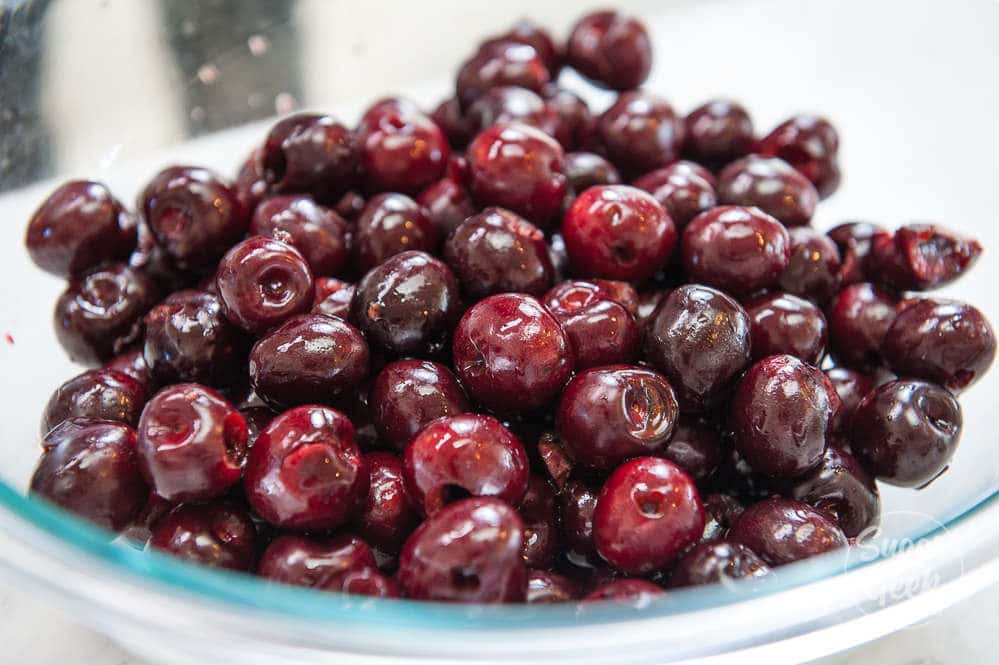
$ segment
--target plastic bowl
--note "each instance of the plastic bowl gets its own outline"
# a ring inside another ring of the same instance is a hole
[[[267,122],[211,133],[299,105],[328,109],[351,123],[366,103],[385,93],[404,93],[426,106],[447,94],[451,71],[479,38],[527,14],[563,32],[583,8],[552,2],[452,2],[423,6],[319,2],[239,4],[239,12],[223,14],[194,2],[107,3],[25,3],[0,14],[0,86],[4,128],[0,166],[0,261],[5,277],[0,315],[0,399],[0,570],[141,655],[162,663],[386,663],[408,658],[439,662],[654,663],[688,661],[722,663],[766,656],[771,663],[798,662],[840,651],[931,615],[999,578],[999,469],[994,453],[999,435],[991,422],[999,389],[999,370],[962,395],[966,432],[950,472],[922,492],[883,487],[884,530],[872,544],[785,567],[770,581],[673,592],[644,606],[470,607],[367,599],[267,585],[251,577],[213,572],[108,542],[107,535],[23,494],[37,455],[37,419],[51,389],[77,372],[55,343],[49,309],[63,285],[32,267],[22,246],[23,224],[56,180],[76,175],[103,180],[126,202],[159,167],[176,162],[203,164],[229,174],[262,135]],[[833,118],[841,132],[844,185],[817,213],[819,227],[858,217],[893,225],[916,219],[934,219],[980,237],[988,253],[969,277],[940,293],[974,302],[999,323],[999,268],[990,255],[999,244],[994,157],[999,151],[996,33],[999,26],[999,3],[800,2],[796,0],[737,2],[617,3],[645,18],[655,38],[656,66],[648,86],[685,111],[712,96],[726,94],[747,103],[761,132],[796,110],[818,110]],[[594,106],[607,104],[607,93],[592,92]]]

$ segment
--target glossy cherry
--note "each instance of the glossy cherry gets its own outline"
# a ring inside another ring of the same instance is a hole
[[[666,377],[675,391],[681,411],[698,412],[711,408],[725,397],[733,381],[749,363],[751,350],[750,321],[745,311],[735,300],[715,289],[698,285],[685,285],[672,290],[663,300],[647,325],[645,344],[645,359]]]
[[[572,29],[566,48],[567,63],[593,82],[615,90],[629,90],[639,87],[647,78],[652,66],[652,47],[650,38],[643,24],[637,18],[614,11],[598,11],[584,16]]]
[[[530,570],[528,576],[526,604],[546,604],[568,602],[578,597],[579,591],[576,584],[569,578],[561,574],[542,570]]]
[[[747,546],[771,567],[778,566],[814,556],[847,546],[848,542],[842,531],[827,514],[797,500],[781,498],[772,498],[760,502],[746,509],[729,533],[729,540]]]
[[[40,268],[59,277],[66,277],[83,272],[103,263],[126,260],[137,244],[136,221],[102,183],[81,180],[66,182],[49,195],[34,213],[28,223],[25,239],[25,244],[32,261]]]
[[[718,199],[715,189],[714,177],[702,167],[692,162],[680,161],[648,173],[633,182],[633,186],[648,192],[663,206],[676,226],[681,229],[701,213],[718,205]]]
[[[962,413],[959,405],[950,392],[934,384],[916,380],[904,379],[890,382],[877,387],[865,397],[857,407],[852,420],[851,449],[863,466],[879,479],[890,484],[906,487],[924,487],[945,472],[959,442],[962,428]]]
[[[811,182],[783,160],[776,158],[750,155],[730,164],[723,169],[718,178],[718,193],[722,203],[743,206],[755,206],[790,227],[808,224],[814,213],[818,200],[818,194]]]
[[[446,136],[433,120],[414,108],[400,107],[385,109],[367,122],[362,122],[357,134],[357,142],[363,179],[367,190],[373,192],[383,192],[388,191],[414,194],[443,176],[450,150]]]
[[[672,588],[687,587],[707,584],[724,583],[739,579],[764,577],[770,573],[770,567],[749,548],[740,543],[720,540],[699,543],[681,557],[670,572],[668,585]]]
[[[280,536],[272,541],[261,555],[257,571],[260,576],[271,581],[317,589],[336,590],[341,576],[350,571],[363,569],[375,565],[374,555],[369,545],[355,535],[348,533],[340,533],[329,538],[316,538],[289,534]]]
[[[539,475],[531,475],[527,490],[516,509],[525,523],[523,535],[523,557],[527,565],[532,568],[547,568],[551,566],[558,553],[560,538],[556,497],[547,480]]]
[[[834,367],[825,371],[826,376],[840,398],[841,408],[837,430],[848,433],[853,414],[860,402],[876,385],[874,379],[869,375],[844,367]]]
[[[587,103],[577,93],[552,85],[548,85],[542,94],[550,108],[557,114],[559,122],[559,139],[564,142],[563,147],[567,150],[579,150],[593,147],[596,130],[596,120]]]
[[[355,292],[355,285],[335,278],[321,277],[315,279],[315,298],[311,313],[338,317],[346,320],[349,315],[349,308]]]
[[[427,216],[436,229],[439,237],[445,239],[466,219],[478,212],[478,208],[472,200],[470,195],[463,185],[450,178],[443,178],[430,186],[420,193],[416,200],[417,204],[423,208]]]
[[[127,349],[142,337],[143,317],[159,298],[159,291],[153,281],[140,272],[122,264],[111,264],[93,269],[71,280],[66,289],[57,300],[53,314],[56,337],[73,362],[94,366],[110,360]]]
[[[559,48],[553,39],[549,31],[530,19],[525,18],[517,21],[509,30],[496,39],[523,43],[533,46],[553,76],[557,74],[561,63],[562,55]]]
[[[382,438],[398,451],[402,452],[413,437],[430,422],[442,417],[459,415],[471,411],[466,397],[454,374],[445,366],[435,362],[407,359],[388,364],[380,371],[372,386],[370,400],[372,419]]]
[[[593,538],[593,517],[599,492],[579,481],[570,480],[560,491],[558,496],[562,535],[569,550],[578,555],[587,557],[596,554]]]
[[[594,539],[598,553],[614,568],[628,574],[646,574],[666,567],[685,549],[700,538],[704,528],[705,516],[698,492],[691,478],[674,464],[666,460],[652,457],[638,457],[622,464],[611,474],[600,493],[593,518]]]
[[[703,538],[705,540],[721,539],[735,523],[744,511],[745,507],[740,501],[731,494],[719,493],[711,493],[703,496],[702,500],[707,516]]]
[[[670,258],[676,243],[676,230],[672,220],[660,204],[648,193],[633,187],[617,185],[592,187],[578,196],[566,214],[562,228],[562,232],[573,270],[581,274],[618,280],[637,281],[646,279],[662,268]]]
[[[573,198],[593,186],[621,184],[621,178],[615,166],[603,157],[592,152],[572,152],[565,155],[565,173],[568,179],[569,187],[569,197]]]
[[[754,130],[752,120],[747,110],[737,102],[727,99],[714,99],[694,109],[685,117],[685,140],[683,146],[684,155],[696,162],[717,170],[751,152],[754,141]]]
[[[835,243],[827,236],[809,227],[805,226],[788,229],[790,240],[790,256],[788,264],[779,279],[779,286],[785,291],[809,300],[821,306],[825,305],[840,288],[842,264],[839,251]]]
[[[349,252],[347,244],[347,224],[342,217],[331,209],[316,204],[310,197],[303,195],[287,195],[268,198],[258,205],[252,217],[249,234],[269,237],[286,243],[298,249],[305,258],[314,276],[341,275],[349,264]]]
[[[303,404],[329,403],[338,397],[356,390],[368,376],[370,356],[368,346],[361,332],[341,319],[318,314],[307,314],[292,318],[260,339],[254,346],[249,356],[249,376],[254,392],[266,403],[278,409]]]
[[[490,408],[505,412],[527,411],[539,408],[551,402],[569,379],[574,365],[574,357],[570,341],[556,318],[539,302],[530,296],[518,294],[502,294],[489,297],[472,306],[461,319],[454,334],[453,354],[455,371],[470,397]]]
[[[367,495],[369,476],[359,449],[355,441],[354,427],[345,415],[335,410],[319,406],[300,406],[285,412],[273,420],[260,434],[247,459],[244,484],[247,499],[258,514],[269,523],[282,528],[308,530],[331,529],[346,522]]]
[[[757,149],[761,154],[780,158],[789,164],[811,181],[823,199],[836,191],[840,181],[840,172],[837,160],[839,144],[838,134],[833,126],[826,118],[810,114],[797,114],[780,124],[759,142]]]
[[[974,384],[991,366],[996,354],[996,341],[993,329],[981,311],[971,305],[955,301],[920,299],[903,308],[888,329],[882,345],[882,352],[890,368],[899,376],[920,378],[935,382],[956,393]]]
[[[682,468],[693,480],[700,483],[711,477],[721,462],[723,453],[721,437],[716,426],[701,418],[690,416],[681,416],[678,420],[672,436],[660,455]]]
[[[582,602],[611,601],[640,608],[646,605],[657,596],[664,594],[664,590],[651,582],[643,579],[631,578],[620,578],[602,584],[582,598]]]
[[[265,140],[260,156],[261,169],[266,182],[276,193],[310,193],[320,203],[331,205],[355,183],[358,166],[358,153],[354,133],[330,116],[312,113],[297,113],[279,120],[270,130]]]
[[[434,251],[439,243],[438,231],[421,207],[412,199],[401,193],[384,193],[369,199],[357,223],[353,243],[355,269],[362,273],[366,272],[379,265],[391,256],[408,251]]]
[[[612,162],[628,177],[635,177],[671,163],[678,158],[683,138],[683,120],[677,116],[672,106],[663,99],[645,91],[635,90],[620,94],[615,102],[599,117],[597,125],[598,141]]]
[[[472,133],[468,122],[463,113],[458,97],[452,96],[441,101],[430,114],[431,118],[445,134],[451,147],[456,150],[465,147],[471,138]]]
[[[825,452],[822,461],[816,469],[792,483],[786,492],[787,496],[804,502],[833,516],[845,535],[850,538],[856,537],[876,523],[880,515],[880,499],[878,490],[873,478],[852,455],[834,446],[829,446]]]
[[[456,80],[456,95],[462,107],[466,109],[487,90],[500,86],[519,86],[540,94],[551,79],[551,74],[542,57],[534,47],[520,41],[498,39],[488,42],[470,58],[461,65]]]
[[[216,284],[226,318],[240,329],[258,335],[280,324],[295,315],[309,311],[314,299],[313,276],[306,260],[301,253],[286,243],[262,237],[252,237],[238,244],[223,257],[216,276]]]
[[[139,514],[146,502],[149,491],[140,471],[136,453],[136,432],[124,423],[86,418],[69,418],[47,433],[42,443],[43,453],[31,479],[30,493],[43,497],[64,509],[105,529],[120,531],[129,525]]]
[[[754,364],[746,373],[735,392],[731,406],[731,420],[735,435],[735,447],[753,469],[774,477],[792,478],[803,474],[818,466],[834,432],[834,419],[840,407],[838,395],[820,370],[790,355],[773,355]]]
[[[406,485],[415,505],[421,513],[431,516],[439,512],[449,503],[468,496],[495,496],[514,506],[522,499],[527,489],[529,473],[527,455],[522,443],[496,419],[486,415],[465,414],[441,418],[428,424],[408,444],[403,457]]]
[[[479,97],[468,109],[466,116],[472,130],[476,134],[492,125],[499,123],[519,123],[534,127],[544,132],[564,145],[568,142],[568,137],[562,127],[560,116],[553,107],[545,102],[540,95],[525,88],[514,86],[501,86],[492,88]]]
[[[363,538],[381,551],[389,553],[398,553],[409,534],[415,529],[421,518],[413,504],[405,484],[403,462],[398,456],[387,452],[374,452],[365,456],[370,480],[368,494],[354,518],[354,523],[359,533]]]
[[[99,369],[85,372],[63,383],[51,396],[44,410],[40,428],[43,438],[50,430],[69,418],[86,418],[121,422],[135,427],[147,398],[146,386],[130,376],[110,369]]]
[[[425,600],[474,603],[500,603],[522,601],[526,596],[527,570],[522,557],[523,522],[512,507],[497,498],[476,497],[462,500],[448,506],[419,526],[406,542],[399,560],[398,580],[407,597]]]
[[[104,369],[116,371],[129,376],[139,382],[143,386],[148,396],[155,391],[156,383],[140,349],[127,351],[113,358],[104,365]]]
[[[254,569],[257,557],[257,534],[256,527],[248,511],[237,503],[223,500],[202,504],[185,504],[174,509],[154,525],[149,543],[150,547],[163,551],[191,562],[206,566],[248,572]]]
[[[891,287],[901,290],[927,290],[943,286],[957,279],[972,267],[982,252],[982,247],[977,241],[935,224],[911,224],[899,228],[892,235],[886,232],[874,234],[871,239],[871,254],[869,260],[869,268],[873,277]]]
[[[842,260],[839,275],[841,283],[845,286],[850,284],[867,281],[870,270],[872,239],[883,231],[879,226],[863,222],[848,222],[836,226],[828,231],[826,235],[836,244]]]
[[[790,354],[809,364],[817,365],[824,356],[827,342],[827,323],[821,310],[811,302],[790,294],[779,292],[754,298],[744,305],[751,322],[752,353],[754,360],[777,354]]]
[[[870,283],[857,283],[843,288],[831,302],[827,310],[830,347],[833,355],[839,362],[861,371],[870,371],[883,364],[882,343],[898,312],[899,302],[895,295]]]

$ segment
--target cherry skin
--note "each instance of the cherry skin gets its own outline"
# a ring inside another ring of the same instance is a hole
[[[556,315],[569,338],[575,354],[575,366],[577,370],[629,362],[633,361],[638,352],[641,335],[640,329],[634,318],[622,304],[609,300],[602,300],[590,306],[567,313]]]
[[[68,181],[52,192],[32,215],[26,231],[25,244],[32,260],[39,268],[59,277],[66,277],[83,272],[103,263],[127,260],[137,241],[136,221],[102,183],[88,181]]]
[[[116,371],[129,376],[139,382],[143,387],[147,395],[154,393],[156,384],[146,363],[141,350],[135,349],[116,356],[104,365],[104,369]]]
[[[578,597],[579,592],[575,583],[566,576],[556,573],[543,570],[531,570],[528,575],[527,594],[525,599],[527,604],[546,604],[568,602]]]
[[[121,422],[134,427],[137,423],[147,397],[146,387],[131,376],[110,369],[99,369],[85,372],[62,384],[51,396],[44,411],[40,429],[43,437],[57,425],[71,418],[85,418]]]
[[[784,293],[776,293],[755,298],[744,304],[751,323],[752,354],[755,361],[774,354],[790,354],[809,364],[817,365],[824,355],[827,341],[827,323],[821,310],[813,304],[796,296]]]
[[[718,193],[722,203],[749,207],[755,206],[790,227],[808,224],[814,213],[818,200],[818,194],[811,182],[783,160],[775,158],[750,155],[728,165],[718,176]]]
[[[216,280],[217,288],[226,318],[241,330],[258,335],[311,308],[314,297],[313,275],[304,256],[286,243],[262,237],[252,237],[233,247],[220,262]]]
[[[430,186],[420,193],[416,200],[417,204],[423,208],[426,215],[436,229],[439,237],[446,239],[464,220],[478,212],[478,208],[473,202],[469,193],[461,184],[450,178],[443,178]]]
[[[832,515],[847,537],[856,538],[876,523],[880,514],[880,498],[874,479],[852,455],[834,446],[829,446],[824,454],[821,464],[813,471],[792,483],[785,495],[809,504]]]
[[[384,598],[400,598],[401,592],[395,580],[383,573],[373,566],[368,566],[345,572],[336,578],[334,582],[336,589],[343,593]]]
[[[186,290],[173,293],[148,313],[145,318],[144,359],[155,381],[160,384],[191,382],[222,387],[235,382],[238,367],[245,361],[245,343],[240,331],[225,318],[221,302],[216,295],[202,291]]]
[[[824,513],[796,500],[781,498],[772,498],[760,502],[746,509],[729,533],[729,540],[747,546],[771,567],[782,565],[814,556],[847,546],[848,542],[841,529]]]
[[[426,212],[412,199],[401,193],[387,193],[377,195],[369,200],[357,222],[353,243],[354,264],[359,273],[364,273],[381,264],[392,256],[408,251],[420,251],[433,252],[439,244],[438,230],[427,216]]]
[[[784,291],[812,301],[818,305],[823,306],[831,299],[840,288],[842,264],[839,251],[835,243],[828,237],[809,227],[796,227],[788,230],[790,241],[790,256],[788,264],[779,280],[779,285]]]
[[[299,113],[282,118],[269,131],[260,154],[260,165],[265,180],[276,193],[309,193],[321,204],[331,205],[355,183],[358,166],[358,153],[354,133],[330,116],[312,113]]]
[[[356,290],[354,285],[339,279],[326,277],[315,278],[315,298],[312,313],[333,316],[346,320],[349,315],[350,304]]]
[[[996,354],[996,341],[993,329],[983,314],[974,306],[954,301],[921,299],[905,307],[895,318],[884,338],[882,350],[889,366],[898,376],[915,377],[935,382],[956,393],[966,389],[977,381],[991,366]]]
[[[874,379],[869,375],[843,367],[834,367],[825,371],[826,376],[840,398],[841,408],[837,430],[842,433],[847,432],[854,412],[862,399],[876,386]]]
[[[650,193],[663,207],[678,228],[682,229],[701,213],[718,205],[718,199],[715,189],[714,177],[702,167],[691,162],[680,161],[646,174],[634,182],[634,186]]]
[[[599,495],[593,519],[594,538],[598,553],[614,568],[628,574],[646,574],[666,567],[685,549],[699,539],[703,531],[705,516],[698,492],[692,480],[676,465],[660,458],[638,457],[622,464],[610,475]]]
[[[871,238],[870,272],[880,281],[895,289],[904,290],[927,290],[943,286],[957,279],[973,266],[982,252],[982,246],[975,240],[961,235],[935,224],[911,224],[897,229],[894,234],[876,233]]]
[[[739,500],[730,494],[718,493],[704,495],[702,500],[707,517],[703,538],[707,540],[722,538],[741,515],[745,508]]]
[[[451,147],[456,150],[464,148],[471,138],[472,134],[470,124],[464,115],[457,96],[452,96],[440,102],[431,113],[430,117],[445,134]]]
[[[443,131],[429,117],[414,109],[402,107],[383,110],[367,123],[363,122],[357,133],[360,163],[366,188],[372,192],[390,191],[414,194],[442,177],[450,152],[450,147]]]
[[[530,45],[536,50],[548,69],[553,75],[557,74],[561,65],[562,54],[548,30],[529,19],[521,19],[514,24],[509,31],[502,34],[498,39],[506,41],[512,41]]]
[[[568,179],[569,187],[569,193],[566,199],[573,198],[592,186],[621,184],[621,177],[615,166],[603,157],[594,153],[581,151],[567,153],[565,157],[565,173]]]
[[[478,133],[492,125],[499,123],[519,123],[539,129],[564,145],[567,141],[559,116],[553,107],[547,104],[541,96],[527,89],[514,86],[502,86],[492,88],[479,97],[468,109],[466,116],[474,133]]]
[[[555,270],[542,232],[517,214],[501,208],[490,207],[464,220],[455,230],[444,245],[444,259],[454,271],[462,287],[462,291],[472,299],[480,299],[496,293],[517,292],[540,296],[551,286],[555,278]]]
[[[864,222],[848,222],[836,226],[828,231],[826,235],[836,244],[842,260],[839,275],[842,286],[869,280],[866,274],[870,271],[872,239],[884,231],[881,227]]]
[[[397,554],[408,536],[416,528],[420,519],[405,484],[403,462],[398,456],[387,452],[374,452],[365,456],[370,481],[368,495],[354,518],[354,523],[359,533],[365,540],[384,552]]]
[[[893,381],[877,387],[864,398],[856,409],[852,421],[851,447],[855,456],[877,478],[889,484],[905,487],[924,487],[945,472],[959,442],[962,428],[962,414],[958,402],[947,390],[931,383],[907,379]]]
[[[345,415],[330,408],[318,406],[299,406],[276,417],[260,434],[247,459],[244,486],[247,498],[256,512],[269,523],[285,529],[313,530],[332,529],[346,522],[367,495],[369,476],[355,438],[354,427]]]
[[[474,603],[501,603],[522,601],[526,598],[527,570],[521,555],[523,544],[523,522],[514,509],[500,499],[478,497],[465,499],[449,505],[419,526],[406,542],[399,560],[398,580],[407,597],[422,600]]]
[[[588,557],[596,554],[595,546],[593,538],[593,517],[598,497],[598,493],[583,483],[575,480],[569,480],[561,490],[558,496],[559,502],[559,512],[562,530],[562,535],[569,551],[581,556]]]
[[[759,361],[748,370],[736,390],[731,405],[731,421],[734,427],[736,448],[753,469],[774,477],[791,478],[801,475],[818,466],[833,433],[834,419],[840,407],[838,396],[821,371],[791,355],[774,355]]]
[[[548,85],[542,94],[547,103],[558,116],[558,124],[560,128],[560,140],[565,141],[562,146],[568,150],[576,150],[587,149],[593,147],[596,128],[596,121],[587,103],[577,94],[569,90],[553,85]]]
[[[738,206],[720,206],[712,209],[698,216],[684,229],[681,248],[684,266],[691,280],[710,285],[736,295],[743,295],[775,285],[788,264],[790,256],[790,239],[787,231],[779,221],[758,209]]]
[[[651,41],[643,24],[636,18],[613,11],[599,11],[584,16],[573,28],[567,44],[567,62],[581,74],[597,84],[616,90],[631,90],[640,86],[647,78],[652,66],[652,50]]]
[[[350,318],[372,343],[389,353],[399,355],[436,353],[446,346],[449,333],[459,315],[460,301],[457,280],[448,265],[424,252],[408,251],[393,256],[367,273],[357,285],[350,307]]]
[[[552,565],[559,550],[559,528],[555,493],[546,479],[540,475],[531,475],[526,492],[517,509],[525,524],[523,535],[523,557],[527,565],[532,568],[548,568]]]
[[[770,573],[770,567],[748,547],[740,543],[721,540],[701,542],[682,556],[671,570],[669,577],[669,587],[676,588],[718,583],[724,583],[739,579],[764,577]]]
[[[598,118],[597,131],[599,142],[609,158],[622,172],[626,177],[635,177],[671,163],[678,158],[683,138],[683,121],[676,114],[672,106],[661,98],[641,90],[634,90],[620,94],[615,102]]]
[[[349,253],[347,243],[347,224],[343,218],[331,209],[316,204],[310,197],[302,195],[273,196],[259,204],[253,214],[249,230],[250,235],[260,235],[284,242],[294,247],[302,253],[315,276],[339,275],[349,266]]]
[[[242,415],[217,392],[204,386],[189,383],[167,386],[148,401],[139,422],[137,451],[142,472],[154,491],[162,498],[172,502],[208,500],[222,495],[240,479],[247,446],[248,434],[246,422]]]
[[[369,545],[355,535],[348,533],[341,533],[328,538],[315,538],[289,534],[280,536],[272,541],[260,556],[257,574],[270,581],[318,589],[335,589],[340,577],[347,572],[375,565],[375,557]]]
[[[857,283],[843,288],[831,302],[827,310],[830,346],[833,356],[840,362],[859,371],[871,371],[883,364],[882,343],[898,312],[899,302],[895,295],[870,283]]]
[[[406,485],[417,509],[423,514],[433,516],[456,498],[471,496],[495,496],[512,505],[519,503],[527,489],[529,474],[527,455],[522,443],[496,419],[486,415],[465,414],[440,418],[425,426],[408,444],[403,457]]]
[[[564,153],[562,147],[552,138],[538,129],[519,123],[499,123],[484,130],[473,140],[467,152],[470,192],[479,206],[499,206],[516,213],[542,228],[547,228],[560,208],[567,189],[567,181],[564,171]]]
[[[649,194],[636,188],[622,185],[609,185],[590,188],[578,196],[566,214],[562,230],[571,264],[576,271],[586,275],[626,281],[640,281],[646,279],[662,268],[669,259],[676,244],[676,231],[672,220],[659,203]]]
[[[150,492],[140,472],[136,451],[136,432],[124,423],[86,418],[69,418],[48,432],[42,444],[44,451],[31,479],[30,493],[44,498],[84,519],[110,531],[122,531],[140,514]]]
[[[253,149],[241,165],[232,186],[236,193],[237,198],[248,215],[252,215],[257,206],[269,193],[270,188],[265,176],[261,163],[260,164],[262,151],[260,147]]]
[[[248,572],[254,569],[257,556],[257,534],[255,525],[248,511],[232,501],[216,501],[205,504],[185,504],[174,509],[154,525],[149,543],[150,547],[201,565],[217,568]]]
[[[664,594],[664,590],[651,582],[643,579],[627,578],[620,578],[603,584],[582,598],[582,602],[609,601],[614,601],[618,603],[641,607],[649,603],[654,597]]]
[[[683,147],[684,154],[695,162],[705,165],[714,170],[719,170],[726,165],[748,154],[753,149],[754,133],[752,120],[745,108],[736,102],[728,99],[714,99],[694,109],[685,119],[685,139]]]
[[[840,180],[840,172],[837,162],[839,139],[836,130],[828,120],[822,117],[809,114],[798,114],[781,123],[759,142],[758,150],[761,154],[780,158],[789,164],[811,181],[822,198],[826,198],[837,190]]]
[[[317,314],[307,314],[292,318],[257,341],[249,356],[249,376],[254,392],[261,400],[275,408],[284,408],[302,404],[329,403],[339,396],[356,390],[368,376],[370,357],[368,346],[361,332],[341,319]]]
[[[159,293],[155,283],[141,272],[122,264],[111,264],[93,269],[72,279],[55,304],[53,317],[57,339],[72,361],[90,366],[98,365],[125,351],[141,337],[143,329],[143,316],[157,301]]]
[[[707,421],[691,416],[682,416],[678,420],[673,434],[661,455],[681,468],[693,479],[699,483],[709,479],[722,461],[723,449],[720,435],[716,427]]]
[[[489,89],[500,86],[519,86],[540,94],[551,79],[551,74],[543,59],[534,47],[519,41],[507,40],[495,40],[486,44],[460,66],[456,81],[456,96],[462,108],[466,109],[477,99]]]
[[[403,451],[412,438],[430,422],[439,418],[467,413],[470,408],[464,393],[455,376],[446,366],[434,362],[408,359],[396,361],[385,366],[379,373],[372,386],[370,400],[372,419],[382,438],[397,451]]]
[[[537,299],[521,294],[500,294],[484,299],[470,308],[461,319],[454,333],[453,354],[455,371],[470,397],[490,408],[503,412],[529,411],[543,407],[554,399],[568,380],[573,370],[574,356],[569,339],[555,317]]]
[[[678,414],[676,399],[668,382],[654,371],[627,365],[613,365],[586,370],[574,377],[565,388],[557,411],[559,434],[573,457],[583,464],[602,469],[612,469],[625,459],[639,455],[657,454],[663,450],[673,434]]]
[[[666,377],[675,391],[681,411],[700,412],[710,409],[724,399],[733,380],[749,363],[751,350],[750,321],[745,311],[735,300],[715,289],[698,285],[685,285],[673,290],[664,298],[648,323],[645,344],[645,359]]]
[[[205,169],[195,167],[178,166],[165,169],[156,175],[146,187],[139,200],[143,218],[152,231],[157,243],[180,267],[204,272],[211,270],[227,249],[240,239],[247,229],[249,218],[234,189],[215,174]]]

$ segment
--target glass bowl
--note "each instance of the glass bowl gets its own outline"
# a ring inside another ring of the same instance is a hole
[[[964,439],[948,473],[922,492],[883,487],[884,528],[869,544],[785,567],[765,582],[671,592],[638,608],[624,605],[525,607],[454,606],[368,599],[268,585],[248,576],[209,571],[109,542],[106,534],[23,494],[38,454],[38,416],[51,390],[78,371],[64,358],[52,331],[49,312],[63,284],[32,267],[21,243],[27,217],[57,181],[73,176],[104,180],[122,200],[132,201],[145,179],[171,162],[203,164],[230,175],[267,129],[267,117],[296,108],[323,108],[352,123],[366,104],[384,94],[403,94],[428,107],[447,94],[454,70],[478,39],[528,14],[564,35],[572,20],[589,7],[552,1],[400,3],[295,2],[116,2],[67,1],[7,3],[0,13],[0,261],[5,277],[0,315],[0,399],[0,571],[153,662],[272,663],[489,662],[603,663],[738,662],[766,656],[771,663],[797,662],[841,651],[931,615],[999,578],[999,468],[993,452],[999,435],[990,420],[999,388],[997,371],[963,394]],[[999,243],[994,157],[999,151],[997,122],[999,3],[801,2],[749,0],[728,2],[617,2],[644,18],[653,33],[657,63],[647,87],[667,97],[683,112],[717,94],[744,101],[762,132],[797,110],[816,110],[832,118],[842,134],[843,187],[819,208],[815,224],[824,228],[847,219],[869,219],[893,226],[910,220],[933,219],[979,237],[987,255],[967,278],[938,294],[970,300],[999,322],[999,266],[990,256]],[[606,92],[587,91],[595,108],[608,103]],[[567,72],[567,85],[586,89]]]

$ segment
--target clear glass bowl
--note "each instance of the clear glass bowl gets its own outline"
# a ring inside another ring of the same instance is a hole
[[[673,592],[643,607],[465,607],[363,599],[267,585],[251,577],[209,571],[107,542],[107,535],[23,494],[38,453],[38,416],[52,388],[78,371],[63,357],[51,329],[50,310],[63,284],[33,268],[22,247],[23,226],[36,205],[60,178],[85,176],[105,181],[126,202],[159,167],[176,162],[202,164],[230,174],[263,133],[269,116],[298,107],[326,108],[351,123],[367,102],[388,93],[404,94],[427,106],[447,94],[456,65],[479,38],[527,14],[563,33],[583,9],[552,1],[403,3],[277,2],[174,2],[114,3],[80,1],[8,3],[0,12],[0,259],[5,276],[0,314],[0,404],[0,571],[156,663],[375,663],[420,658],[435,662],[734,662],[766,655],[770,663],[795,662],[840,651],[926,617],[999,578],[999,467],[993,454],[999,435],[990,420],[999,390],[999,370],[962,396],[966,431],[953,465],[945,476],[921,492],[883,487],[885,528],[872,545],[789,566],[764,583]],[[985,0],[959,3],[862,2],[804,3],[793,0],[725,2],[617,2],[643,17],[653,31],[657,60],[649,86],[684,111],[712,96],[726,94],[747,103],[761,132],[798,109],[828,114],[841,130],[844,185],[820,210],[815,223],[822,228],[847,219],[869,219],[892,225],[915,219],[935,219],[978,236],[988,251],[971,276],[940,293],[970,300],[999,322],[999,266],[990,255],[999,244],[994,156],[999,153],[997,124],[999,3]],[[608,103],[606,93],[591,92],[594,107]]]

